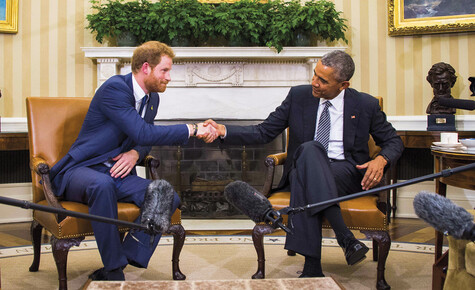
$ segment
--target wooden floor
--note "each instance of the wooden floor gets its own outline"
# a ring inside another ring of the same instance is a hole
[[[419,219],[396,218],[391,220],[390,227],[390,234],[392,241],[399,242],[408,242],[417,243],[434,244],[435,238],[435,230]],[[0,224],[0,248],[31,245],[31,240],[29,231],[30,223],[11,223],[9,224]],[[229,235],[250,234],[250,231],[196,231],[187,231],[187,235],[218,235],[216,234]],[[324,229],[323,232],[324,237],[334,237],[333,231]],[[49,236],[45,233],[43,237],[43,243],[49,243]],[[361,233],[355,232],[356,238],[364,239],[365,237]]]

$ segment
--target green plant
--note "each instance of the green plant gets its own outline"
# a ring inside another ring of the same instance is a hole
[[[132,1],[118,0],[110,0],[102,5],[96,0],[91,0],[94,13],[87,15],[88,24],[87,28],[96,34],[96,40],[101,43],[107,38],[115,38],[125,31],[131,32],[140,43],[150,40],[158,40],[172,45],[187,45],[182,43],[177,44],[177,40],[188,40],[189,44],[197,46],[205,44],[209,45],[208,38],[221,40],[217,45],[229,45],[244,46],[253,45],[274,47],[279,53],[285,45],[290,45],[299,33],[309,34],[314,38],[331,41],[340,40],[347,41],[345,37],[346,26],[345,19],[341,18],[341,12],[336,11],[333,3],[328,0],[311,0],[302,5],[298,0],[287,2],[283,0],[271,0],[265,3],[258,0],[242,0],[232,3],[225,2],[218,4],[203,3],[198,0],[162,0],[152,3],[147,0]]]
[[[87,28],[96,33],[96,40],[100,43],[104,42],[104,38],[115,38],[123,32],[131,32],[136,36],[140,36],[142,33],[143,25],[141,25],[142,20],[141,16],[148,10],[149,4],[146,0],[129,2],[124,3],[124,0],[112,0],[101,5],[97,0],[91,0],[92,6],[97,12],[86,16],[89,23]]]
[[[267,46],[271,47],[275,47],[279,53],[285,45],[290,45],[295,39],[298,34],[306,34],[310,37],[331,41],[340,40],[347,42],[344,32],[346,31],[347,27],[344,19],[340,17],[341,12],[336,11],[333,3],[326,0],[311,0],[307,2],[302,6],[299,0],[294,0],[287,2],[276,1],[272,2],[271,17],[271,21],[267,31],[268,37]]]
[[[182,43],[186,41],[197,44],[206,41],[213,27],[209,25],[212,17],[211,5],[201,3],[197,0],[163,0],[154,4],[164,6],[159,18],[159,24],[162,31],[166,32],[167,37],[160,39],[173,45],[176,43]]]
[[[222,36],[228,40],[231,45],[261,45],[266,42],[264,40],[266,28],[269,22],[269,16],[268,12],[270,7],[269,3],[263,3],[258,0],[243,0],[233,3],[222,3],[216,6],[213,12],[214,30],[214,36]]]

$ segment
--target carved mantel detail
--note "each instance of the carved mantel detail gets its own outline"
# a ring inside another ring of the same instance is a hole
[[[186,75],[185,80],[185,85],[190,87],[203,86],[243,86],[243,69],[244,63],[228,63],[224,62],[202,63],[191,62],[185,64]]]

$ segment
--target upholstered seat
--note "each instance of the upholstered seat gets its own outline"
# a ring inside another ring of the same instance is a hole
[[[54,195],[49,178],[49,169],[66,154],[78,135],[87,112],[91,98],[63,98],[29,97],[27,101],[27,112],[29,137],[30,165],[32,172],[33,202],[39,204],[88,214],[88,208],[86,204],[60,200]],[[57,267],[59,280],[59,289],[67,289],[66,263],[69,250],[71,246],[78,246],[85,236],[94,235],[91,224],[88,220],[67,216],[63,216],[43,211],[35,210],[33,214],[33,221],[31,227],[31,232],[34,250],[34,260],[29,270],[33,272],[38,271],[41,251],[41,235],[43,227],[52,234],[51,238],[52,250]],[[181,224],[181,212],[178,208],[173,215],[169,232],[174,236],[174,247],[172,261],[172,272],[174,280],[182,280],[186,278],[179,269],[179,256],[184,243],[185,232]],[[132,203],[118,203],[118,218],[125,221],[132,222],[140,215],[140,209]],[[150,175],[154,180],[158,178],[157,168],[159,164],[158,160],[151,156],[146,156],[144,163]],[[127,228],[119,227],[121,233],[127,232]]]
[[[390,287],[385,280],[384,276],[385,264],[391,244],[391,240],[388,231],[388,221],[387,217],[389,213],[388,198],[386,191],[377,195],[365,196],[354,199],[341,202],[340,206],[343,218],[348,228],[355,230],[359,230],[373,241],[373,260],[378,261],[376,285],[377,289],[389,289]],[[266,179],[263,190],[263,194],[267,197],[274,209],[279,210],[289,205],[290,199],[290,192],[279,192],[271,193],[271,189],[274,177],[275,167],[279,165],[283,165],[287,156],[286,152],[275,154],[267,156],[265,163],[267,167]],[[267,224],[257,224],[253,230],[253,241],[258,257],[258,267],[257,271],[251,278],[258,279],[265,278],[265,261],[263,243],[263,235],[276,231]],[[375,145],[374,141],[370,138],[369,145],[370,157],[374,159],[381,149]],[[381,183],[388,183],[388,174],[386,173]],[[323,226],[330,228],[328,222],[324,219]],[[283,215],[284,223],[287,224],[287,216]],[[379,98],[381,109],[382,107],[382,98]],[[288,255],[296,255],[289,250]]]

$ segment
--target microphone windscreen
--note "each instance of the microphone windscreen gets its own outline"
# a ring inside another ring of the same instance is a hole
[[[224,190],[224,194],[227,201],[238,209],[243,213],[251,218],[255,223],[263,222],[265,221],[266,213],[270,210],[272,210],[272,206],[268,199],[261,193],[248,184],[242,181],[233,181],[226,186]]]
[[[471,100],[456,99],[448,98],[440,98],[439,97],[438,102],[441,106],[452,108],[454,108],[468,110],[474,110],[475,108],[475,101]]]
[[[415,213],[422,219],[433,227],[438,231],[446,233],[460,239],[463,237],[465,231],[473,227],[473,216],[463,208],[455,204],[446,198],[436,193],[421,192],[415,196],[413,203]]]
[[[146,226],[151,225],[155,231],[166,233],[170,225],[170,218],[173,213],[172,211],[174,196],[175,192],[171,184],[164,180],[155,180],[150,183],[147,189],[141,209],[141,223]]]

